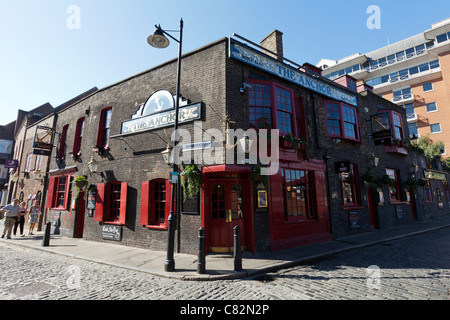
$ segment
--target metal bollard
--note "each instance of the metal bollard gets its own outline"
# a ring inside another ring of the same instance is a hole
[[[202,274],[206,273],[205,272],[206,263],[205,258],[205,229],[202,227],[200,227],[198,233],[199,244],[198,249],[198,256],[197,273]]]
[[[49,246],[50,238],[51,224],[50,220],[46,225],[44,231],[44,235],[42,243],[42,246]]]
[[[239,226],[235,226],[234,229],[234,271],[241,271],[242,269],[242,264],[241,245],[240,230]]]

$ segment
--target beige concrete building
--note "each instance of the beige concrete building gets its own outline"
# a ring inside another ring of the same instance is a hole
[[[446,149],[443,156],[447,158],[450,154],[450,17],[448,19],[432,24],[430,29],[409,38],[365,54],[358,53],[337,61],[327,59],[323,59],[316,65],[323,69],[323,75],[331,80],[335,80],[347,74],[358,80],[357,84],[361,85],[364,83],[373,87],[373,92],[380,95],[386,99],[404,107],[407,113],[407,123],[411,137],[429,135],[432,140],[444,142]]]

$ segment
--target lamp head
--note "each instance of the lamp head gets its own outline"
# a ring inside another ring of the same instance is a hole
[[[152,35],[148,36],[147,42],[152,46],[156,48],[164,48],[168,47],[170,43],[169,39],[165,36],[160,26],[156,24],[156,28]]]

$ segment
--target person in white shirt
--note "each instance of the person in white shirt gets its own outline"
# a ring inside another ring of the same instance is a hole
[[[11,233],[13,228],[15,224],[18,219],[19,211],[20,213],[21,209],[19,205],[19,201],[18,199],[14,199],[13,203],[10,204],[6,206],[1,209],[2,212],[5,212],[5,217],[4,228],[2,236],[2,240],[6,234],[7,238],[7,239],[11,239]]]

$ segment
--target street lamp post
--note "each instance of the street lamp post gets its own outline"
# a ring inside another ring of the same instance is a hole
[[[175,41],[179,43],[176,92],[175,115],[173,151],[173,168],[172,172],[178,172],[178,168],[177,163],[178,159],[178,155],[176,151],[176,146],[178,139],[178,125],[179,111],[180,89],[181,58],[182,54],[182,43],[183,21],[181,18],[179,28],[179,40],[173,37],[161,28],[160,25],[155,25],[156,29],[153,34],[148,37],[147,42],[152,46],[158,48],[166,48],[170,42],[165,35],[166,35]],[[171,272],[175,270],[174,249],[174,243],[176,218],[175,197],[175,190],[176,190],[174,181],[172,179],[171,184],[172,191],[171,194],[171,201],[170,214],[168,218],[168,240],[167,257],[165,263],[165,272]]]

